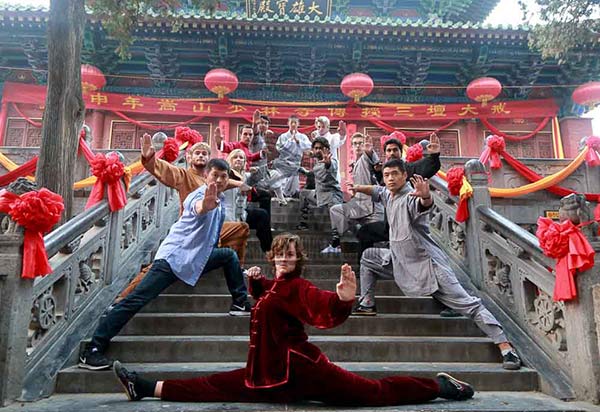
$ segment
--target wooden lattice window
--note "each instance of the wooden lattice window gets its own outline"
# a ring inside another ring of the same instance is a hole
[[[552,136],[552,132],[540,132],[535,136],[522,141],[512,141],[505,138],[506,148],[507,152],[514,157],[519,158],[555,158]],[[516,136],[528,134],[530,132],[515,132],[511,131],[510,134]],[[487,130],[484,133],[484,137],[494,133]]]
[[[460,156],[460,147],[459,140],[460,136],[458,130],[450,130],[446,129],[437,133],[440,139],[441,153],[442,156]],[[379,128],[365,127],[364,132],[373,138],[374,149],[381,159],[384,159],[382,146],[380,143],[380,138],[388,133]],[[407,145],[410,146],[428,137],[424,138],[407,138]],[[428,130],[406,129],[402,129],[411,132],[418,132],[420,133],[425,132]],[[430,131],[433,132],[434,128]]]
[[[124,121],[113,121],[111,127],[110,148],[115,150],[122,149],[140,149],[140,140],[144,133],[152,135],[158,131],[156,130],[147,129]],[[201,133],[205,142],[210,143],[211,125],[210,123],[193,123],[187,126]],[[166,126],[173,124],[173,122],[143,122],[145,123],[158,126],[162,124]],[[167,135],[172,137],[174,133],[174,130],[165,130],[164,131]]]
[[[3,144],[4,146],[19,147],[39,147],[41,143],[41,128],[37,128],[27,122],[26,120],[17,118],[9,118],[7,122],[6,135]],[[32,119],[41,122],[41,119]]]

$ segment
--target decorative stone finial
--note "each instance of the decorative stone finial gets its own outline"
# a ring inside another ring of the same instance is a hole
[[[164,141],[167,139],[167,135],[165,133],[161,132],[156,132],[152,137],[152,145],[155,151],[158,151],[162,149],[164,145]]]

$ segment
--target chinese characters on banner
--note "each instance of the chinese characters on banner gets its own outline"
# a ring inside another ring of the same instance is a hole
[[[248,17],[268,15],[269,17],[276,16],[280,17],[287,16],[291,18],[298,17],[304,19],[306,15],[310,18],[317,16],[321,18],[329,17],[331,12],[331,4],[332,0],[246,0],[246,5]]]
[[[256,108],[274,119],[286,119],[292,115],[312,121],[318,116],[325,115],[333,121],[342,120],[380,120],[385,121],[404,120],[419,121],[423,120],[440,121],[481,118],[501,119],[520,118],[542,118],[555,116],[559,108],[553,99],[518,101],[501,101],[483,105],[474,103],[434,104],[383,104],[379,107],[375,104],[331,107],[311,107],[309,103],[304,106],[266,106],[260,102],[252,104],[231,99],[226,103],[221,103],[214,99],[193,99],[159,98],[110,93],[100,91],[84,96],[86,108],[117,112],[164,115],[203,116],[219,118],[251,118]],[[45,102],[46,87],[39,85],[20,84],[5,82],[2,101],[24,104],[40,105]]]

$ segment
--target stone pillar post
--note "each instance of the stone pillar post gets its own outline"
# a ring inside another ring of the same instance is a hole
[[[25,363],[28,332],[28,325],[30,321],[32,297],[32,279],[21,279],[23,232],[18,228],[16,233],[0,233],[0,406],[5,406],[20,397],[25,373]],[[4,217],[6,223],[9,217]]]
[[[577,299],[565,302],[565,309],[564,314],[566,325],[568,353],[574,391],[577,399],[596,403],[600,402],[600,346],[596,328],[595,311],[600,310],[598,300],[594,298],[595,290],[600,289],[600,263],[597,259],[594,268],[582,273],[577,273],[575,280],[577,284]],[[591,220],[591,214],[583,195],[572,194],[562,198],[558,217],[562,220],[570,220],[575,224]],[[581,230],[589,238],[596,235],[591,230],[590,225]],[[600,245],[596,244],[596,257],[600,251]]]
[[[480,253],[480,234],[483,226],[477,217],[476,209],[478,206],[491,207],[491,199],[489,194],[488,181],[488,176],[484,166],[479,160],[472,159],[465,164],[465,175],[473,188],[473,195],[469,202],[469,218],[466,223],[466,248],[468,265],[471,278],[473,282],[479,289],[483,289],[483,274],[484,270]]]

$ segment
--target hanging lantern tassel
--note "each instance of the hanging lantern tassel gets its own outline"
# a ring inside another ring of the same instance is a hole
[[[467,87],[466,93],[469,98],[477,102],[481,103],[482,107],[486,106],[488,102],[496,98],[502,92],[502,85],[497,79],[490,77],[484,77],[473,80]]]
[[[372,92],[374,85],[372,78],[368,75],[363,73],[353,73],[344,77],[340,84],[340,88],[343,94],[353,99],[354,103],[358,103],[361,99],[367,96]]]

